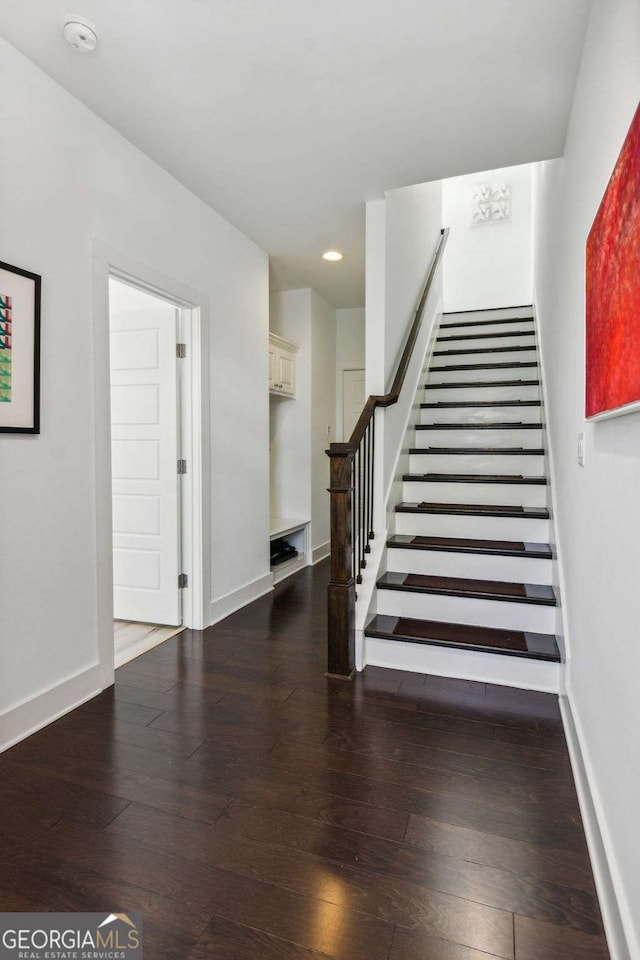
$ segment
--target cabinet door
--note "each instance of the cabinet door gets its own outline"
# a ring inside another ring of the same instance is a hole
[[[278,362],[279,350],[274,345],[270,344],[269,347],[269,390],[273,389],[278,381]]]
[[[284,350],[280,349],[278,352],[278,361],[277,365],[278,371],[278,384],[283,393],[293,396],[295,391],[295,360],[294,355]]]

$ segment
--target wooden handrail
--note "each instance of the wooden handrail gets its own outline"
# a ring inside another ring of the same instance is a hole
[[[429,268],[425,282],[390,390],[386,394],[369,396],[349,440],[342,443],[332,443],[327,453],[330,459],[331,557],[331,577],[328,588],[328,676],[351,680],[355,670],[355,589],[354,562],[358,570],[358,582],[362,581],[359,571],[366,566],[366,556],[370,551],[369,540],[373,538],[373,450],[375,438],[374,414],[377,407],[385,408],[396,403],[400,396],[420,331],[426,304],[449,234],[449,228],[443,229]],[[354,522],[353,503],[356,481],[358,485],[357,508],[359,522],[357,528]]]

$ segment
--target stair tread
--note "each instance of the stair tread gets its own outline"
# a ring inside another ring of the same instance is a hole
[[[505,475],[485,474],[455,474],[430,472],[421,474],[411,473],[403,475],[403,481],[420,482],[467,483],[526,484],[547,485],[547,477],[536,477],[512,474]]]
[[[541,406],[541,401],[537,400],[504,400],[502,401],[445,401],[425,402],[420,404],[420,409],[462,408],[467,407],[475,408],[492,407],[520,407]]]
[[[547,508],[538,508],[506,505],[445,503],[422,501],[418,503],[406,502],[399,503],[396,507],[396,512],[407,513],[441,513],[474,516],[502,516],[545,520],[549,518],[549,512]]]
[[[518,331],[508,331],[477,333],[470,332],[470,333],[451,335],[436,338],[436,342],[453,342],[471,339],[489,339],[505,337],[509,338],[526,337],[535,337],[535,328],[534,330]]]
[[[500,454],[515,455],[534,455],[538,456],[544,454],[544,448],[504,447],[438,447],[432,446],[430,447],[410,448],[410,454],[434,454],[438,455],[445,454],[454,454],[458,455],[471,454],[485,454],[496,455]]]
[[[417,424],[415,429],[420,430],[507,430],[511,429],[516,430],[524,429],[541,430],[543,425],[539,422],[510,422],[505,422],[460,423],[443,423]]]
[[[500,362],[484,364],[483,363],[473,364],[451,364],[439,366],[430,365],[429,370],[432,372],[457,371],[491,369],[502,369],[538,367],[537,361],[508,361],[506,362]]]
[[[472,354],[487,354],[509,352],[522,352],[536,350],[535,344],[530,345],[512,345],[485,347],[465,348],[446,350],[435,350],[432,355],[435,356],[452,356]]]
[[[446,595],[448,596],[518,602],[550,606],[557,606],[557,598],[551,585],[543,585],[427,575],[398,572],[387,572],[377,580],[377,588],[404,591]]]
[[[392,548],[426,550],[446,552],[474,553],[505,556],[524,557],[539,559],[552,559],[553,553],[549,544],[531,542],[424,536],[396,534],[387,540],[387,546]]]
[[[423,388],[427,389],[476,388],[505,387],[539,386],[541,382],[537,379],[531,379],[529,380],[509,380],[487,381],[460,381],[448,382],[426,383]]]
[[[489,320],[463,320],[455,322],[441,323],[439,329],[449,329],[457,327],[468,327],[466,326],[479,327],[493,325],[493,326],[505,324],[522,323],[529,323],[533,324],[534,320],[533,316],[523,316],[512,318],[501,318]]]
[[[491,653],[496,653],[556,662],[560,662],[560,656],[555,636],[530,632],[500,629],[384,615],[377,614],[365,627],[365,635],[378,638],[476,650]]]

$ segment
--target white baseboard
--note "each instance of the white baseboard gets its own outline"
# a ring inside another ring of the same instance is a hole
[[[0,715],[0,753],[51,723],[101,692],[100,677],[100,665],[94,665],[50,687],[9,709]]]
[[[584,827],[611,960],[640,960],[640,946],[634,926],[633,914],[624,894],[624,889],[613,851],[607,824],[585,742],[579,718],[573,710],[568,696],[560,696],[560,704],[565,733]]]
[[[273,590],[273,578],[270,572],[216,599],[211,601],[209,625],[213,625],[255,600],[265,595]]]
[[[561,664],[499,654],[488,654],[480,652],[369,637],[364,637],[363,665],[373,665],[439,676],[470,680],[558,694],[560,689],[562,670]]]
[[[330,555],[331,544],[330,541],[327,541],[312,549],[312,558],[311,563],[314,565],[323,560]]]

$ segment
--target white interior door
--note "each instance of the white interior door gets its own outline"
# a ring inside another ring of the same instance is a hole
[[[361,369],[343,371],[343,439],[347,443],[365,404],[365,371]]]
[[[158,299],[156,308],[123,312],[113,311],[110,318],[114,595],[114,618],[119,619],[173,625],[181,624],[181,602],[178,578],[180,571],[180,505],[177,463],[179,455],[177,365],[176,351],[178,312],[172,305]]]

